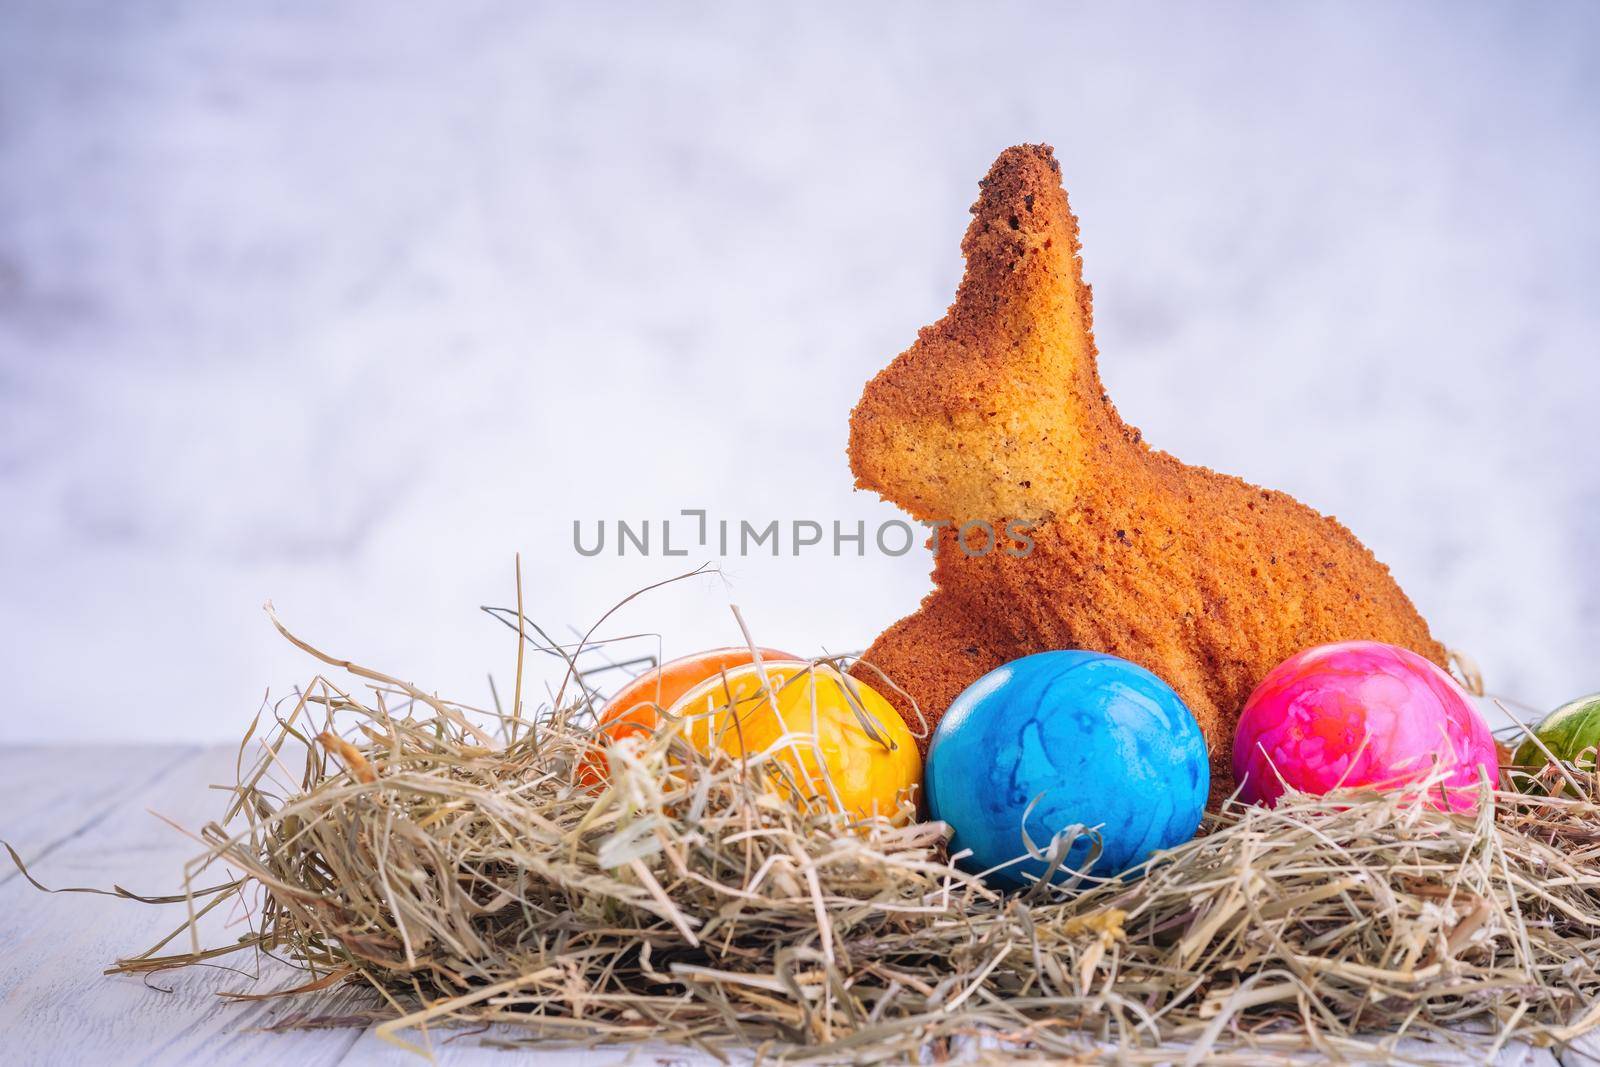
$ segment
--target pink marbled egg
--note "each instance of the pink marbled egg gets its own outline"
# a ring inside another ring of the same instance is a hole
[[[1499,759],[1488,727],[1455,681],[1431,662],[1404,648],[1372,641],[1353,641],[1313,647],[1296,654],[1275,667],[1254,690],[1241,714],[1234,743],[1233,767],[1243,801],[1274,805],[1287,786],[1319,795],[1337,787],[1396,785],[1428,775],[1437,763],[1451,769],[1434,804],[1464,811],[1474,806],[1480,769],[1492,785],[1496,779]]]

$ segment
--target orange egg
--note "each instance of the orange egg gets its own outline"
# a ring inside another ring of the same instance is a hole
[[[627,736],[648,737],[658,725],[661,711],[670,707],[692,689],[728,670],[751,664],[754,658],[750,647],[730,647],[711,650],[669,661],[633,679],[607,703],[600,713],[596,734],[603,745]],[[596,744],[582,760],[576,774],[580,785],[592,788],[605,782],[609,768],[603,748]],[[787,653],[761,647],[759,651],[763,661],[784,661],[797,658]]]

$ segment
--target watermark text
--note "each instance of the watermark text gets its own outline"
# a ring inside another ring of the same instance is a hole
[[[712,519],[706,509],[683,509],[677,518],[572,520],[572,545],[577,554],[589,558],[603,555],[680,557],[711,552],[722,558],[815,554],[866,556],[870,551],[893,557],[903,556],[930,534],[935,557],[944,541],[951,539],[966,556],[981,557],[1000,552],[1018,559],[1028,557],[1034,549],[1033,523],[1023,520],[915,521],[889,519],[870,529],[866,520],[824,522],[812,519]],[[947,529],[956,535],[952,538],[938,536]]]

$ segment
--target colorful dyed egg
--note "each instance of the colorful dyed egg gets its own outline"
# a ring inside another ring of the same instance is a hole
[[[773,752],[780,773],[770,779],[776,792],[793,800],[823,799],[833,809],[857,817],[879,815],[899,819],[901,799],[916,801],[915,789],[922,782],[922,764],[916,741],[895,709],[876,690],[829,667],[787,659],[735,668],[690,690],[669,712],[686,720],[686,735],[701,752],[718,748],[735,757]]]
[[[1534,729],[1534,733],[1549,753],[1559,760],[1573,764],[1581,771],[1593,771],[1597,763],[1597,749],[1600,745],[1600,693],[1572,701],[1554,710]],[[1535,782],[1533,776],[1549,762],[1544,751],[1531,739],[1526,739],[1517,749],[1511,761],[1517,769],[1509,773],[1512,784],[1525,791],[1542,790],[1543,786]],[[1546,778],[1552,782],[1561,780]]]
[[[1211,777],[1204,738],[1192,714],[1168,684],[1138,665],[1109,655],[1085,651],[1052,651],[1020,658],[983,676],[960,694],[939,723],[929,750],[926,785],[930,814],[952,827],[951,853],[971,850],[961,864],[1002,888],[1019,888],[1046,874],[1046,863],[1032,858],[992,871],[1028,853],[1023,834],[1046,856],[1057,833],[1075,824],[1097,831],[1101,850],[1090,871],[1104,877],[1118,874],[1146,859],[1152,852],[1190,840],[1201,821]],[[1089,860],[1094,842],[1082,835],[1069,848],[1062,868],[1080,870]]]
[[[1456,682],[1439,667],[1407,649],[1374,641],[1354,641],[1314,647],[1293,655],[1268,673],[1249,698],[1241,714],[1234,743],[1233,768],[1243,801],[1273,805],[1288,787],[1317,796],[1339,787],[1390,787],[1426,777],[1439,765],[1449,772],[1434,805],[1463,810],[1474,807],[1481,774],[1491,785],[1497,780],[1497,753],[1488,727]]]
[[[653,733],[660,720],[660,713],[682,698],[685,693],[724,671],[750,664],[754,658],[749,646],[715,649],[669,661],[635,678],[609,701],[601,711],[597,727],[597,739],[609,744],[628,736],[647,736]],[[607,777],[608,767],[604,750],[598,743],[581,760],[576,774],[579,785],[590,788],[600,785]],[[768,649],[759,649],[763,660],[795,660],[793,655]]]

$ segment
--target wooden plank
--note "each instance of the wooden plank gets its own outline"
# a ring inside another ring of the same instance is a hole
[[[230,1002],[217,997],[218,991],[273,988],[214,966],[139,978],[102,976],[101,971],[112,959],[145,949],[182,922],[183,906],[159,907],[94,895],[40,893],[19,877],[0,887],[0,1025],[7,1063],[170,1063],[193,1062],[336,1064],[360,1034],[359,1030],[305,1032],[286,1035],[261,1033],[258,1029],[308,1005],[304,1001]],[[146,812],[147,807],[192,827],[220,814],[226,799],[208,785],[233,780],[233,748],[194,751],[74,835],[63,840],[30,870],[48,886],[110,886],[114,881],[140,893],[168,893],[180,888],[184,862],[200,852],[197,844]],[[269,961],[259,965],[267,983],[298,984],[299,975]],[[210,940],[217,944],[228,934],[220,914]],[[242,954],[236,966],[255,972],[258,962]]]
[[[497,1026],[481,1031],[474,1029],[432,1029],[425,1035],[411,1031],[401,1035],[407,1041],[427,1049],[440,1067],[506,1067],[513,1056],[519,1062],[533,1061],[540,1067],[663,1067],[709,1067],[722,1064],[736,1065],[751,1062],[755,1055],[731,1055],[723,1062],[700,1050],[657,1043],[591,1048],[572,1046],[522,1046],[509,1052],[506,1047],[488,1043],[493,1041],[514,1042],[527,1037],[527,1032],[508,1026]],[[380,1039],[370,1027],[348,1051],[340,1067],[414,1067],[423,1062],[416,1054]]]
[[[1563,1051],[1558,1058],[1562,1067],[1591,1067],[1600,1062],[1600,1032],[1591,1032],[1572,1044],[1570,1048]]]
[[[87,829],[132,792],[148,787],[179,763],[200,751],[199,746],[164,746],[90,745],[86,746],[13,746],[0,749],[0,838],[10,843],[29,864],[44,857],[68,838]],[[0,866],[0,886],[20,876],[8,863]]]

